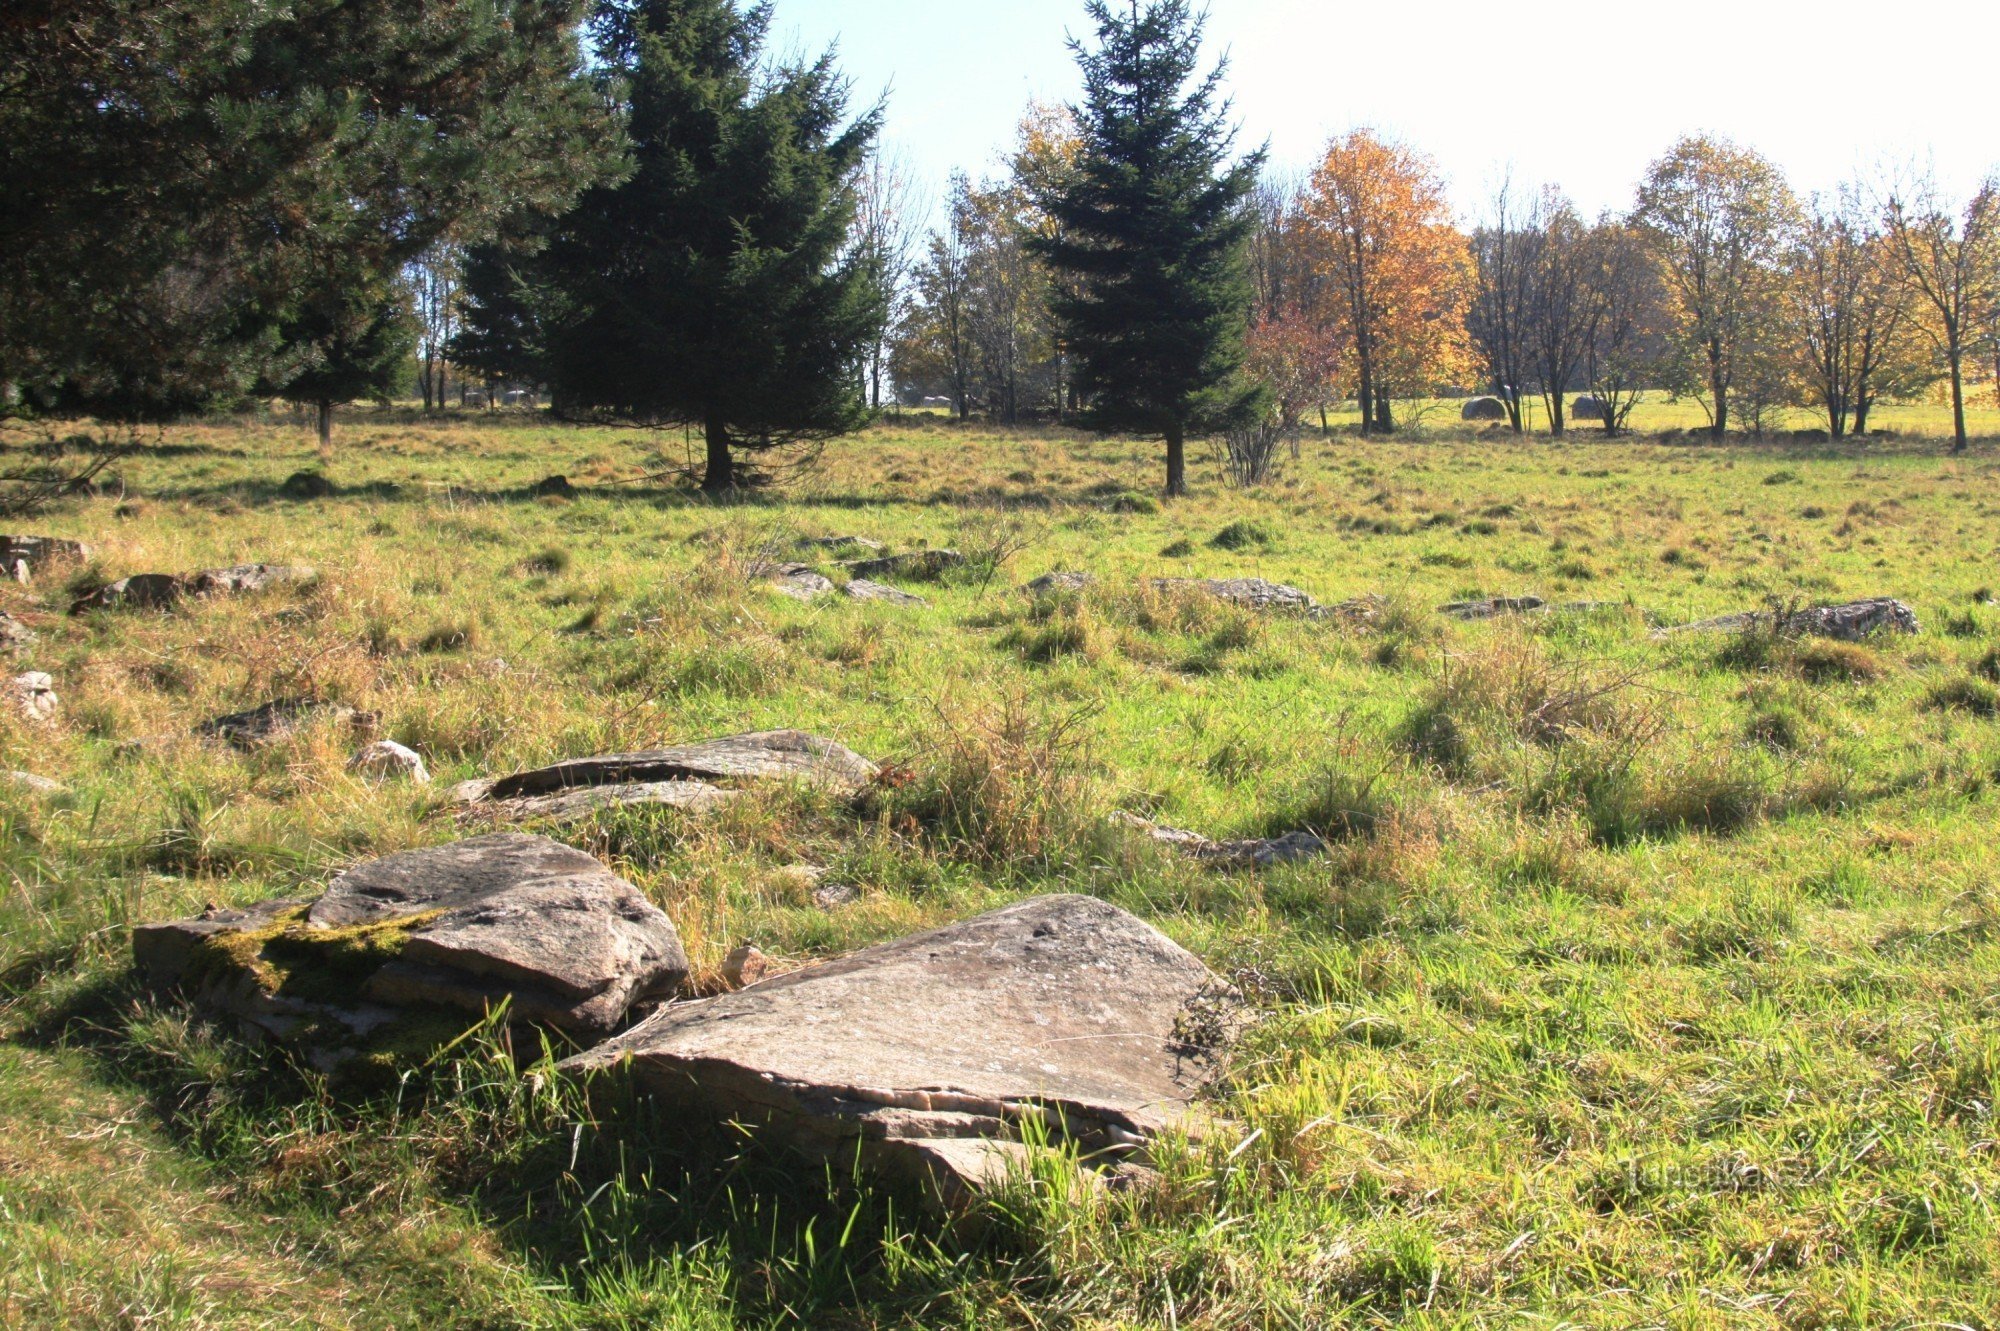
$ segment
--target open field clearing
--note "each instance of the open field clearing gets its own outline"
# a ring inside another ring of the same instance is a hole
[[[60,782],[63,794],[0,786],[0,1326],[1127,1327],[1587,1325],[1844,1327],[2000,1324],[2000,849],[2000,459],[1910,439],[1833,447],[1438,435],[1395,441],[1311,438],[1264,490],[1229,491],[1197,451],[1189,499],[1158,501],[1156,444],[909,421],[841,442],[787,487],[723,505],[655,476],[685,462],[681,438],[571,429],[518,412],[427,423],[401,412],[342,414],[328,494],[285,482],[316,463],[309,431],[277,421],[168,428],[34,528],[91,544],[90,561],[0,590],[0,608],[34,633],[9,673],[46,671],[61,705],[52,722],[0,716],[0,765]],[[571,758],[790,727],[837,739],[895,774],[859,807],[780,787],[703,816],[667,808],[609,811],[559,835],[603,857],[672,917],[700,986],[746,941],[785,970],[1046,892],[1089,892],[1153,922],[1241,990],[1249,1023],[1208,1095],[1227,1130],[1156,1152],[1154,1187],[1108,1193],[1046,1157],[948,1234],[907,1196],[640,1103],[589,1102],[500,1030],[484,1029],[384,1085],[347,1085],[145,992],[130,971],[129,925],[307,892],[355,860],[454,839],[451,784]],[[207,719],[300,697],[360,709],[425,760],[435,784],[368,783],[347,770],[355,738],[332,716],[244,753],[190,733]],[[935,578],[883,578],[923,604],[780,596],[759,562],[805,561],[846,582],[827,536],[965,555]],[[266,592],[67,616],[71,599],[119,577],[257,563],[312,566],[317,577]],[[1922,630],[1846,642],[1761,630],[1655,634],[1713,616],[1878,597],[1905,602]],[[1117,812],[1221,840],[1315,833],[1325,853],[1265,868],[1223,869],[1150,842]],[[1245,608],[1151,579],[1268,578],[1343,610],[1320,617]],[[1588,607],[1461,622],[1436,607],[1498,596]],[[1055,570],[1094,580],[1036,598],[1019,587]],[[18,460],[40,436],[8,428],[0,444]]]

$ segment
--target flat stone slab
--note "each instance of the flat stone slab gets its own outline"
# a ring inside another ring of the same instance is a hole
[[[863,578],[854,578],[841,590],[849,599],[879,602],[906,608],[916,608],[926,606],[930,603],[923,597]]]
[[[467,782],[454,789],[454,798],[467,806],[460,815],[462,821],[532,822],[576,822],[610,810],[648,806],[668,807],[695,813],[711,813],[741,796],[741,792],[698,781],[652,781],[578,787],[549,794],[498,800],[487,800],[481,792],[491,787],[489,782]]]
[[[1510,597],[1496,597],[1473,601],[1449,603],[1438,608],[1438,614],[1465,621],[1479,621],[1506,616],[1536,612],[1546,608],[1547,602],[1539,596],[1526,595]]]
[[[1068,592],[1079,592],[1093,585],[1096,581],[1095,576],[1087,572],[1075,571],[1053,571],[1030,581],[1022,586],[1021,591],[1028,596],[1039,597]]]
[[[1313,597],[1300,589],[1259,578],[1237,578],[1233,579],[1153,579],[1151,585],[1162,591],[1191,593],[1208,596],[1251,609],[1311,611],[1318,605]]]
[[[367,861],[335,877],[317,901],[279,901],[134,929],[134,961],[152,984],[187,988],[202,1005],[243,1019],[280,1038],[333,1029],[361,1037],[395,1019],[397,1010],[440,1007],[480,1015],[507,1002],[513,1020],[595,1035],[616,1029],[635,1003],[669,993],[687,977],[687,960],[671,921],[633,886],[583,852],[544,838],[502,834]]]
[[[839,565],[852,577],[865,579],[894,578],[921,580],[935,579],[947,570],[962,565],[966,556],[954,549],[926,549],[870,559],[843,562]]]
[[[723,786],[794,780],[842,794],[856,794],[877,776],[878,768],[871,761],[835,742],[797,730],[779,730],[726,737],[695,744],[635,752],[574,759],[488,781],[463,783],[454,793],[459,802],[476,804],[558,794],[583,788],[668,783],[697,783]]]
[[[1094,897],[1050,895],[703,1000],[671,1005],[623,1035],[564,1064],[575,1073],[622,1067],[641,1088],[706,1116],[757,1122],[788,1143],[860,1158],[876,1171],[931,1181],[948,1200],[991,1185],[1021,1153],[1022,1125],[1034,1121],[1104,1166],[1142,1158],[1147,1144],[1169,1126],[1202,1127],[1192,1105],[1217,1051],[1193,1039],[1190,1016],[1228,992],[1203,963],[1146,923]]]
[[[60,702],[51,676],[45,672],[31,671],[13,676],[0,686],[0,691],[22,717],[30,722],[43,723],[53,720],[60,708]]]
[[[831,535],[816,537],[801,537],[797,543],[799,548],[804,550],[819,549],[831,550],[852,549],[875,553],[883,551],[886,547],[883,542],[869,538],[851,535]]]
[[[141,573],[122,578],[76,599],[70,607],[70,615],[81,615],[93,610],[118,608],[171,609],[189,591],[183,579],[174,575],[154,573]]]
[[[1774,631],[1784,636],[1819,636],[1845,641],[1859,641],[1880,632],[1919,634],[1921,625],[1913,609],[1900,601],[1889,598],[1871,598],[1853,602],[1794,611],[1745,612],[1660,630],[1661,635],[1710,631]]]
[[[836,589],[834,583],[830,579],[805,565],[786,566],[772,581],[773,588],[781,594],[797,600],[810,602],[833,594]]]
[[[1112,816],[1114,822],[1204,864],[1218,868],[1262,868],[1298,862],[1323,856],[1328,848],[1324,840],[1311,832],[1297,831],[1272,838],[1256,838],[1216,841],[1196,832],[1159,825],[1129,813],[1119,813]]]

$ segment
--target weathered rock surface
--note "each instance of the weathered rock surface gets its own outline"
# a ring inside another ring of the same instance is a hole
[[[52,677],[44,672],[32,671],[19,674],[8,680],[4,687],[7,699],[25,719],[37,723],[45,723],[53,720],[60,707]]]
[[[1052,571],[1023,585],[1021,589],[1024,594],[1035,597],[1040,597],[1069,592],[1079,592],[1093,585],[1097,579],[1091,573],[1078,571]]]
[[[813,601],[833,594],[836,588],[832,581],[807,565],[793,564],[779,566],[772,579],[772,585],[779,593],[800,601]]]
[[[853,578],[841,591],[850,599],[879,602],[907,608],[924,607],[930,603],[923,597],[863,578]]]
[[[60,538],[26,535],[0,535],[0,569],[14,576],[19,567],[24,566],[29,575],[37,575],[50,566],[68,563],[81,563],[90,557],[89,547],[79,542]]]
[[[1210,596],[1234,604],[1257,610],[1285,610],[1310,611],[1318,605],[1312,596],[1297,588],[1259,578],[1237,578],[1233,579],[1154,579],[1151,584],[1159,590],[1189,592]]]
[[[1711,631],[1774,631],[1785,636],[1817,636],[1856,642],[1883,631],[1913,634],[1920,632],[1920,623],[1914,611],[1902,602],[1888,598],[1872,598],[1854,602],[1792,611],[1744,612],[1662,630],[1663,634]]]
[[[1262,868],[1316,858],[1326,853],[1327,847],[1323,839],[1311,832],[1297,831],[1273,838],[1258,838],[1216,841],[1195,832],[1159,825],[1128,813],[1113,814],[1113,821],[1202,863],[1219,868]]]
[[[1200,961],[1136,917],[1088,896],[1039,898],[698,1002],[671,1005],[623,1035],[563,1065],[575,1073],[621,1067],[644,1089],[699,1114],[755,1122],[794,1145],[854,1158],[883,1173],[929,1180],[949,1203],[995,1182],[1022,1152],[1021,1128],[1031,1121],[1076,1144],[1099,1166],[1142,1159],[1146,1145],[1168,1126],[1202,1127],[1190,1106],[1214,1049],[1193,1038],[1191,1015],[1227,992]]]
[[[818,537],[801,537],[797,543],[800,549],[824,549],[831,550],[852,549],[878,553],[886,548],[883,542],[865,537],[848,535],[831,535]]]
[[[379,740],[357,751],[349,761],[348,769],[370,781],[381,782],[404,779],[420,785],[429,784],[431,777],[421,756],[410,748],[392,740]]]
[[[1438,607],[1438,613],[1464,621],[1480,621],[1509,615],[1529,613],[1544,609],[1547,604],[1543,598],[1531,595],[1509,597],[1495,597],[1473,601],[1449,603]]]
[[[199,1002],[281,1037],[362,1037],[397,1019],[395,1009],[440,1006],[479,1015],[505,1001],[514,1020],[596,1035],[615,1029],[636,1002],[667,994],[687,976],[687,961],[672,923],[635,888],[585,853],[542,838],[505,834],[372,860],[338,875],[315,902],[282,901],[134,929],[134,960],[152,984],[187,987]]]
[[[0,611],[0,647],[12,647],[23,646],[36,640],[36,633],[20,621],[7,613]]]
[[[188,576],[185,581],[189,590],[196,595],[231,594],[261,592],[280,585],[309,581],[318,575],[312,567],[292,566],[257,563],[202,571]]]
[[[117,608],[170,609],[189,591],[183,579],[174,575],[154,573],[140,573],[120,579],[85,595],[73,602],[69,614],[80,615],[93,610]]]
[[[61,797],[69,793],[66,787],[55,781],[27,771],[0,771],[0,784],[4,784],[23,792],[47,798]]]
[[[496,779],[466,782],[455,788],[452,797],[474,817],[486,814],[509,819],[582,817],[601,809],[631,804],[663,804],[704,813],[737,796],[735,787],[762,782],[796,781],[848,795],[856,794],[877,776],[873,762],[836,743],[800,731],[784,730],[727,737],[696,744],[638,752],[576,759]]]
[[[871,579],[887,577],[921,580],[935,579],[947,570],[965,563],[965,556],[955,549],[927,549],[870,559],[844,562],[840,565],[853,578]]]

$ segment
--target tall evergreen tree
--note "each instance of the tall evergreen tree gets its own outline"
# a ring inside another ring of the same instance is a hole
[[[1128,15],[1116,14],[1104,0],[1091,0],[1086,9],[1097,30],[1094,48],[1072,41],[1085,80],[1084,100],[1072,110],[1084,143],[1074,171],[1047,205],[1057,225],[1041,243],[1046,258],[1069,277],[1054,305],[1079,364],[1078,385],[1091,399],[1089,418],[1097,427],[1160,435],[1166,440],[1167,494],[1185,494],[1185,439],[1190,432],[1227,426],[1257,408],[1257,391],[1241,374],[1252,289],[1247,251],[1256,224],[1248,205],[1265,157],[1262,149],[1232,162],[1236,132],[1220,85],[1226,66],[1199,74],[1203,22],[1184,0],[1135,0]]]
[[[621,185],[591,190],[561,224],[539,266],[562,311],[546,329],[552,402],[560,412],[699,427],[706,441],[705,491],[724,492],[738,484],[737,454],[823,440],[855,429],[867,418],[856,368],[884,316],[880,286],[848,242],[857,207],[855,178],[879,129],[880,107],[846,119],[847,87],[828,55],[804,64],[768,64],[762,54],[772,13],[767,3],[740,10],[734,0],[605,0],[595,23],[601,58],[626,81],[634,171]]]
[[[603,174],[617,138],[578,48],[586,0],[203,0],[16,0],[0,24],[0,332],[0,380],[27,406],[137,419],[175,415],[316,370],[329,348],[293,336],[351,300],[356,274],[374,290],[440,238],[471,242],[511,231],[536,209],[560,210]]]

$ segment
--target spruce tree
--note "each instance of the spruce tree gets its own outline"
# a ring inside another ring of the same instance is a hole
[[[537,211],[559,211],[606,172],[618,142],[596,84],[583,68],[578,33],[589,0],[202,0],[17,0],[0,26],[0,343],[0,398],[25,407],[133,419],[161,418],[228,400],[323,366],[329,348],[296,335],[385,284],[412,258],[443,238],[466,243],[517,233]]]
[[[1255,225],[1247,205],[1263,162],[1262,149],[1232,162],[1235,132],[1221,87],[1224,66],[1199,74],[1203,22],[1184,0],[1145,0],[1121,16],[1102,0],[1092,0],[1086,9],[1097,30],[1093,48],[1071,41],[1085,79],[1084,101],[1073,110],[1084,144],[1075,170],[1047,203],[1057,225],[1041,247],[1046,258],[1070,279],[1059,287],[1054,309],[1078,363],[1078,386],[1090,401],[1087,418],[1097,428],[1161,436],[1166,442],[1168,496],[1185,494],[1185,441],[1189,433],[1227,427],[1257,411],[1259,398],[1240,373],[1251,297],[1248,246]]]
[[[761,56],[772,12],[767,4],[741,9],[731,0],[606,0],[595,24],[601,59],[626,80],[633,172],[622,184],[589,191],[560,226],[538,266],[556,314],[545,327],[552,404],[560,413],[698,428],[706,442],[705,491],[726,492],[739,482],[737,454],[819,441],[856,429],[867,418],[856,366],[884,318],[879,287],[847,245],[857,206],[854,179],[879,129],[880,107],[846,118],[847,87],[827,55],[809,63],[768,65]]]

